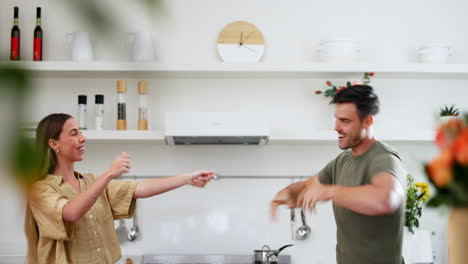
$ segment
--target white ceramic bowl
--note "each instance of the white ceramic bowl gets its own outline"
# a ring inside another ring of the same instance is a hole
[[[357,45],[354,41],[347,39],[336,39],[332,40],[327,40],[320,43],[319,53],[319,57],[320,61],[328,63],[351,63],[356,61],[359,53],[359,49]]]
[[[429,44],[418,49],[418,53],[419,61],[420,63],[437,64],[443,64],[448,63],[449,56],[451,56],[452,55],[450,46],[442,44]]]

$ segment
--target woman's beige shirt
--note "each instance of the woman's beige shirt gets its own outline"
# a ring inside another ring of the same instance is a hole
[[[87,264],[92,263],[115,263],[121,256],[121,251],[114,225],[114,220],[132,216],[135,208],[135,201],[133,197],[137,181],[111,180],[106,188],[87,213],[78,221],[74,223],[65,222],[62,217],[62,209],[67,202],[79,194],[71,185],[65,182],[61,176],[49,175],[44,179],[34,184],[33,192],[28,199],[25,226],[26,235],[28,239],[28,263],[48,264],[53,263]],[[82,192],[88,189],[97,178],[92,174],[81,174],[74,172],[79,181]]]

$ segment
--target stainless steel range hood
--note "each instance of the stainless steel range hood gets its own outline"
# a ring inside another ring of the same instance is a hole
[[[263,113],[239,112],[167,112],[165,118],[165,137],[167,144],[174,145],[190,145],[213,144],[229,144],[260,145],[268,143],[270,133],[267,119]]]

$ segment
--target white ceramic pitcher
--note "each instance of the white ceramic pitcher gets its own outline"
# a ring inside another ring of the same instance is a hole
[[[66,34],[66,39],[69,44],[71,44],[71,61],[93,61],[94,57],[92,43],[91,39],[90,32],[73,32]]]
[[[154,59],[154,49],[153,44],[152,33],[147,31],[142,31],[138,32],[135,32],[129,33],[129,35],[133,41],[132,50],[131,54],[134,61],[153,61]]]

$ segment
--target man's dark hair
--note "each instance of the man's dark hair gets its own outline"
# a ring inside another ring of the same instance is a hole
[[[379,101],[378,97],[371,86],[365,85],[354,85],[343,89],[335,94],[331,103],[331,104],[346,103],[354,103],[358,111],[358,114],[361,120],[362,120],[369,115],[376,115],[379,111]]]

